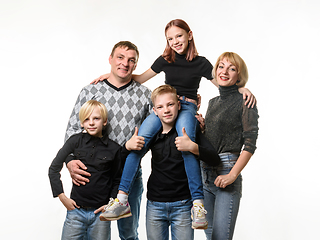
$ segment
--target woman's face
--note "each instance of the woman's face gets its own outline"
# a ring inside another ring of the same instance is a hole
[[[216,77],[217,83],[221,86],[226,86],[224,87],[235,85],[238,79],[238,72],[236,66],[235,66],[230,62],[227,59],[223,58],[225,59],[221,60],[216,71]]]
[[[181,55],[184,54],[186,54],[188,49],[188,43],[192,38],[192,34],[191,30],[188,34],[184,29],[174,26],[171,26],[166,32],[166,36],[169,46],[176,52]]]

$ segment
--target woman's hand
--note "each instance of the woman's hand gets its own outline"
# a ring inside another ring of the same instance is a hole
[[[199,123],[200,128],[202,132],[205,130],[205,120],[202,115],[203,114],[198,114],[194,116],[197,118],[197,119]]]
[[[246,99],[245,105],[249,106],[247,107],[249,108],[251,107],[252,108],[256,105],[256,101],[257,103],[255,96],[248,90],[250,89],[244,88],[239,88],[238,92],[239,91],[242,95],[243,93],[243,99]]]
[[[110,73],[106,73],[108,74],[104,74],[97,78],[93,80],[90,84],[97,84],[99,82],[109,78],[110,77]]]
[[[230,173],[226,175],[219,175],[216,179],[214,183],[216,186],[220,188],[224,188],[231,184],[236,180],[237,176],[232,176]]]

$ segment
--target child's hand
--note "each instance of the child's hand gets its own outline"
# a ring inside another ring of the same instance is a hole
[[[133,135],[130,140],[127,141],[125,145],[126,149],[130,151],[133,150],[141,150],[145,143],[144,141],[144,137],[138,136],[138,129],[139,128],[135,127],[135,131]]]
[[[93,80],[90,84],[97,84],[99,82],[109,78],[110,77],[110,73],[106,73],[108,74],[104,74],[97,78]]]
[[[94,214],[96,214],[100,212],[104,212],[104,208],[108,205],[104,205],[94,211]]]
[[[242,95],[243,93],[243,99],[247,99],[245,103],[248,107],[249,109],[250,107],[253,108],[255,106],[256,102],[257,102],[255,96],[248,90],[250,89],[244,88],[239,88],[238,92],[239,91]]]
[[[74,200],[67,197],[66,197],[64,193],[59,194],[58,196],[60,200],[67,209],[68,210],[74,210],[75,208],[79,208],[79,207]]]
[[[188,151],[197,155],[199,154],[198,151],[198,145],[191,140],[187,134],[184,127],[182,128],[183,136],[179,137],[176,137],[175,142],[177,149],[177,150],[182,151]]]

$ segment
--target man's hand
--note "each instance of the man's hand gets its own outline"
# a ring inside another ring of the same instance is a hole
[[[79,160],[71,160],[67,165],[67,167],[70,173],[70,175],[74,184],[78,186],[83,185],[84,185],[89,182],[89,179],[83,176],[85,176],[90,177],[91,175],[89,172],[85,171],[88,168]]]
[[[139,128],[135,127],[135,131],[132,137],[127,141],[125,145],[126,149],[130,151],[133,150],[141,150],[143,147],[145,143],[144,141],[144,137],[138,136],[138,129]]]

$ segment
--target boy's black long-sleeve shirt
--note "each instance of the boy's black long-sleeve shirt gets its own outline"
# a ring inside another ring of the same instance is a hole
[[[124,162],[129,152],[124,146],[122,147],[110,139],[106,135],[102,138],[94,137],[86,133],[80,133],[71,136],[60,150],[49,168],[49,175],[53,196],[55,197],[64,192],[63,189],[60,172],[63,166],[64,161],[69,154],[73,153],[76,159],[80,160],[84,163],[91,175],[89,178],[90,182],[85,185],[77,186],[73,184],[70,198],[74,200],[79,206],[93,207],[97,208],[108,203],[110,197],[115,198],[117,194],[122,172]]]
[[[172,202],[191,198],[187,176],[185,171],[184,162],[181,152],[177,150],[175,143],[175,139],[178,135],[175,128],[173,128],[166,134],[162,134],[161,130],[156,136],[150,146],[152,154],[152,164],[151,162],[152,170],[148,181],[147,190],[147,198],[152,201],[165,202]],[[216,166],[220,164],[221,160],[214,148],[206,138],[199,132],[196,137],[196,142],[199,148],[199,154],[198,159],[203,161],[212,166]]]

